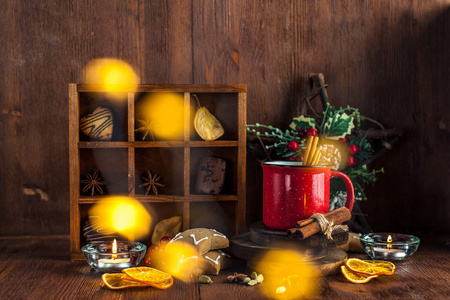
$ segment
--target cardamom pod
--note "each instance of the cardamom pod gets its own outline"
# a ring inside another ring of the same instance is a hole
[[[255,280],[250,280],[247,284],[247,285],[252,286],[256,285],[257,283],[257,281]]]
[[[259,283],[263,282],[264,278],[262,274],[259,274],[256,279],[257,283]]]
[[[212,282],[211,278],[205,275],[201,275],[199,278],[199,283],[208,284],[212,283]]]

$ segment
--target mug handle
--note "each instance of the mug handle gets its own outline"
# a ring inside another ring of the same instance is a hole
[[[336,177],[337,177],[341,178],[344,182],[346,187],[347,195],[347,200],[345,205],[349,210],[351,212],[353,207],[354,201],[354,188],[352,182],[348,176],[342,172],[331,170],[331,178]]]

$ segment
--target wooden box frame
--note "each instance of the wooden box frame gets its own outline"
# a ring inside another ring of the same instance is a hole
[[[234,215],[234,234],[244,231],[246,224],[246,191],[245,187],[246,165],[246,107],[247,89],[246,85],[138,85],[135,92],[127,92],[127,102],[125,106],[127,111],[125,115],[127,135],[125,140],[104,142],[100,141],[80,141],[80,134],[79,125],[81,104],[80,97],[85,93],[103,93],[107,92],[99,85],[74,84],[72,82],[69,86],[69,159],[70,201],[70,251],[72,260],[82,259],[81,246],[80,209],[84,205],[91,205],[97,202],[101,197],[80,195],[80,166],[82,161],[79,153],[85,149],[93,149],[88,151],[120,151],[127,151],[127,183],[128,191],[124,193],[135,198],[144,203],[158,203],[159,208],[169,203],[181,207],[183,218],[183,230],[189,229],[191,220],[190,216],[192,207],[213,202],[226,203],[227,207],[232,207]],[[184,139],[177,141],[135,141],[135,106],[137,95],[154,92],[173,92],[184,94],[184,109],[189,109],[193,103],[191,97],[192,93],[209,95],[209,98],[222,95],[229,95],[218,101],[226,101],[227,97],[236,97],[237,101],[237,122],[232,139],[223,139],[207,142],[195,137],[192,127],[192,114],[186,114],[184,124]],[[166,147],[179,148],[183,156],[183,191],[177,195],[151,195],[145,196],[136,194],[136,151],[148,151],[140,149],[168,148]],[[207,195],[197,195],[191,192],[195,172],[191,171],[191,153],[195,153],[201,149],[223,151],[233,150],[237,157],[231,174],[236,181],[233,194]]]

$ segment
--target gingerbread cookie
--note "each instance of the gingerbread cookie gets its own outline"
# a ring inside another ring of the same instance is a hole
[[[168,247],[175,243],[186,243],[191,245],[198,250],[198,254],[202,255],[206,253],[211,250],[227,248],[229,245],[229,241],[227,237],[221,233],[213,229],[199,228],[195,228],[177,234],[170,242],[167,246]]]
[[[227,254],[220,250],[214,250],[208,252],[201,256],[196,255],[183,258],[179,260],[179,264],[178,269],[182,270],[183,276],[187,277],[198,278],[198,276],[206,274],[218,275],[221,269],[224,269],[229,267],[231,263],[231,257]]]
[[[220,250],[212,250],[214,251],[210,251],[205,254],[201,256],[201,261],[200,265],[202,266],[202,274],[210,274],[217,275],[221,269],[224,269],[229,267],[231,263],[230,255],[227,254]]]

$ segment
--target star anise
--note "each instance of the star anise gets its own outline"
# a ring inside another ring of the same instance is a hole
[[[144,133],[142,140],[146,140],[144,139],[148,136],[146,135],[150,135],[153,141],[156,139],[154,139],[153,130],[153,126],[154,126],[152,121],[144,120],[138,120],[143,126],[135,130],[136,132],[141,131],[145,132]]]
[[[150,189],[156,195],[158,195],[158,192],[157,187],[162,187],[166,186],[162,184],[157,181],[161,178],[155,173],[153,177],[149,169],[147,172],[148,174],[148,178],[144,176],[143,179],[146,182],[138,186],[141,187],[146,187],[146,194],[147,196],[150,192]]]
[[[94,193],[96,189],[99,194],[103,194],[103,191],[100,185],[104,185],[104,183],[98,173],[98,171],[95,171],[92,175],[88,173],[84,176],[88,179],[86,179],[79,181],[83,184],[87,185],[83,188],[82,192],[85,192],[91,189],[91,196],[94,196]]]

